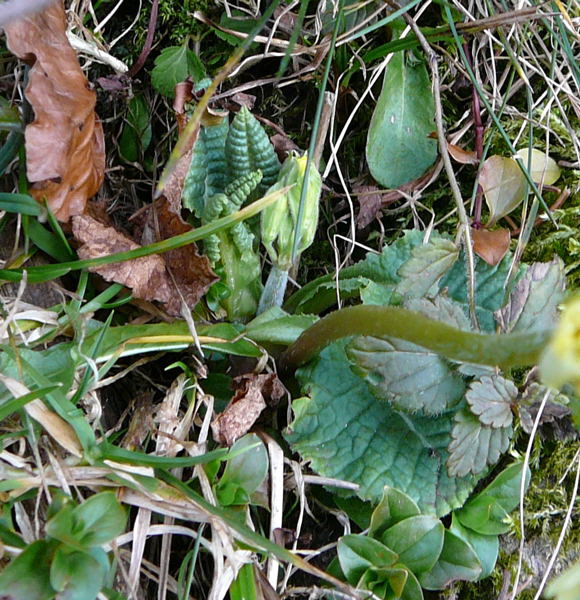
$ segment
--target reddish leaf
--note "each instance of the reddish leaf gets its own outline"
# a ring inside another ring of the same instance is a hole
[[[16,55],[30,64],[29,81],[25,93],[35,113],[35,120],[26,127],[25,135],[28,178],[32,184],[30,192],[38,201],[45,198],[58,219],[66,223],[72,215],[83,214],[87,200],[97,192],[104,178],[105,160],[103,132],[94,110],[96,98],[80,68],[75,52],[67,40],[64,8],[60,0],[53,3],[45,10],[14,22],[5,27],[8,47]]]
[[[274,405],[283,397],[286,391],[276,374],[256,374],[250,373],[234,378],[235,393],[231,401],[226,408],[212,423],[212,429],[214,437],[219,443],[230,446],[239,438],[249,431],[267,405]]]
[[[505,229],[494,230],[492,231],[484,229],[472,229],[471,234],[473,242],[473,249],[476,254],[481,257],[484,261],[493,266],[497,265],[505,255],[509,249],[511,237],[509,230]]]

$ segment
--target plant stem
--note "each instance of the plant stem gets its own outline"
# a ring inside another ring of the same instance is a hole
[[[541,352],[548,340],[551,332],[546,330],[515,334],[483,334],[464,331],[441,322],[430,319],[419,313],[398,307],[388,307],[369,305],[360,305],[334,311],[304,331],[301,335],[283,354],[281,360],[282,368],[291,370],[307,362],[331,342],[345,337],[361,335],[380,336],[390,336],[416,344],[455,361],[504,367],[532,365],[537,363]]]
[[[280,307],[282,306],[287,285],[289,275],[287,270],[282,269],[275,265],[272,266],[260,299],[257,313],[258,315],[270,308],[275,306]]]

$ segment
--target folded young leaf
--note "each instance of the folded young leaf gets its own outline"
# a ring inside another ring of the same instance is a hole
[[[507,450],[512,433],[512,426],[506,427],[494,428],[482,425],[478,418],[466,408],[456,412],[454,419],[455,424],[451,433],[452,441],[449,446],[449,457],[447,461],[447,470],[450,477],[462,477],[470,473],[475,475],[483,473],[488,465],[496,464],[501,454]]]
[[[478,381],[473,382],[470,387],[465,396],[471,412],[477,416],[483,425],[499,428],[507,427],[512,424],[513,417],[511,409],[511,404],[517,397],[518,391],[515,385],[510,381],[498,375],[484,376]]]
[[[444,528],[440,520],[432,516],[427,515],[411,516],[399,522],[384,532],[381,539],[385,545],[399,555],[399,561],[410,569],[413,573],[418,574],[430,571],[437,561],[443,547],[444,537]]]
[[[420,510],[416,503],[407,495],[398,489],[389,486],[385,486],[382,499],[372,513],[369,531],[369,535],[379,539],[383,532],[400,521],[407,518],[420,515]]]

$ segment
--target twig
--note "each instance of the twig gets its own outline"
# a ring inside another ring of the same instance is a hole
[[[455,203],[465,243],[465,248],[468,266],[468,304],[473,328],[479,329],[475,307],[475,264],[470,232],[470,224],[461,193],[453,169],[447,146],[447,142],[443,124],[443,112],[442,108],[440,80],[438,69],[438,58],[413,18],[405,13],[404,18],[415,34],[427,57],[432,76],[432,83],[435,106],[435,120],[440,151]],[[399,4],[393,0],[387,0],[388,4],[399,10]]]

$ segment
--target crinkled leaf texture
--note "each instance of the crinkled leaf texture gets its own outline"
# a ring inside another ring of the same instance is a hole
[[[381,498],[385,484],[398,488],[410,496],[419,506],[423,513],[442,515],[463,504],[477,481],[477,477],[449,477],[445,464],[448,458],[447,447],[451,440],[452,413],[446,412],[436,417],[425,417],[396,411],[387,403],[377,401],[365,382],[351,371],[344,350],[345,342],[341,341],[328,346],[313,363],[298,371],[297,375],[309,397],[294,401],[295,419],[284,434],[292,447],[311,463],[314,470],[323,475],[351,481],[360,485],[359,496],[377,501]]]
[[[394,338],[377,338],[364,336],[356,338],[347,346],[347,355],[354,365],[353,369],[360,377],[365,379],[377,398],[388,401],[397,409],[410,412],[420,411],[428,415],[440,414],[445,410],[454,406],[462,398],[465,388],[463,379],[454,373],[445,359],[414,344]]]
[[[488,465],[494,464],[499,458],[501,454],[507,450],[513,431],[511,426],[494,428],[482,424],[476,415],[465,408],[456,413],[454,418],[455,422],[451,433],[453,440],[449,446],[449,457],[447,461],[447,469],[450,476],[464,477],[470,473],[475,475],[483,473]]]
[[[511,410],[511,402],[516,399],[518,391],[515,385],[510,381],[498,375],[493,375],[489,377],[482,377],[481,381],[476,381],[472,383],[466,395],[466,399],[472,413],[476,415],[482,424],[496,428],[503,427],[507,427],[511,425],[513,417]]]

